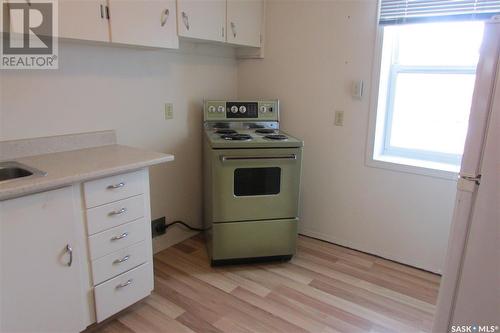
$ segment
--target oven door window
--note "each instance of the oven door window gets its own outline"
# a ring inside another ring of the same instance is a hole
[[[237,168],[234,172],[234,196],[248,196],[271,195],[275,195],[280,193],[281,177],[281,168],[277,167],[268,167],[264,168]]]

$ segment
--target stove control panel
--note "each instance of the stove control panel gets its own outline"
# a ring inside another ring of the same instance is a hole
[[[204,102],[204,121],[219,121],[223,120],[228,121],[247,121],[251,120],[258,121],[279,121],[279,100],[259,101],[224,101],[208,100]]]
[[[258,118],[258,102],[226,102],[226,118],[230,119],[231,118]]]

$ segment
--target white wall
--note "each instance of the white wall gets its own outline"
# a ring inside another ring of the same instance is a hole
[[[230,50],[216,46],[185,44],[182,52],[164,51],[65,43],[60,46],[60,69],[56,71],[1,71],[0,139],[11,139],[107,129],[116,129],[120,143],[176,154],[176,162],[153,168],[151,175],[152,218],[166,215],[167,220],[182,219],[195,225],[200,223],[201,102],[202,98],[249,98],[280,98],[282,103],[282,127],[305,140],[301,232],[433,271],[440,271],[443,264],[456,184],[452,181],[367,167],[364,162],[369,106],[368,95],[361,101],[353,100],[348,93],[352,80],[363,79],[369,85],[371,78],[376,10],[376,0],[322,1],[272,1],[268,4],[265,59],[235,62]],[[163,120],[163,104],[166,100],[174,103],[174,120]],[[334,110],[345,110],[345,124],[342,128],[333,126]],[[178,229],[170,231],[163,244],[170,243],[185,236]]]
[[[238,94],[240,98],[280,98],[282,128],[305,140],[302,189],[301,233],[313,236],[429,270],[439,272],[443,266],[456,186],[454,181],[367,167],[364,161],[369,111],[369,100],[376,21],[376,0],[322,1],[271,1],[267,8],[265,59],[240,62],[238,68]],[[353,80],[365,80],[367,94],[361,102],[350,98],[350,86]],[[334,110],[345,110],[345,126],[334,127]]]
[[[175,154],[175,162],[151,168],[151,188],[152,218],[166,216],[167,220],[181,219],[193,225],[201,225],[201,108],[203,98],[235,98],[237,66],[231,49],[201,45],[185,44],[181,52],[92,45],[64,42],[60,46],[60,70],[30,71],[1,71],[0,140],[44,136],[109,129],[116,129],[119,143]],[[187,236],[175,226],[157,245],[161,247]],[[174,120],[165,120],[163,112],[165,102],[172,102],[174,106]]]

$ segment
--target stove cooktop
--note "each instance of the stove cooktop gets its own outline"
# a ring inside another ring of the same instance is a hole
[[[256,129],[224,129],[221,133],[221,129],[205,129],[205,137],[209,144],[213,148],[249,148],[300,147],[304,146],[302,140],[297,139],[281,131],[272,129],[265,129],[264,133],[262,133],[262,128],[258,133]]]

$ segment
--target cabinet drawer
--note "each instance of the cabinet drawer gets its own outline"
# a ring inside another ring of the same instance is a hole
[[[153,273],[151,264],[147,263],[140,266],[99,285],[94,288],[97,322],[100,322],[121,310],[133,304],[143,298],[149,295],[153,288]]]
[[[133,197],[101,206],[93,208],[87,210],[87,220],[88,234],[91,235],[116,226],[135,220],[144,216],[144,200],[143,195]]]
[[[87,208],[89,208],[116,201],[144,193],[144,182],[143,171],[141,170],[135,172],[108,177],[87,182],[83,185],[84,189],[85,203]]]
[[[118,275],[147,261],[147,253],[146,242],[144,241],[139,243],[112,253],[96,260],[92,262],[92,271],[94,286],[113,277]]]
[[[146,235],[145,218],[140,218],[140,219],[124,224],[91,236],[89,238],[90,255],[92,260],[94,260],[101,257],[129,246],[145,239]]]

